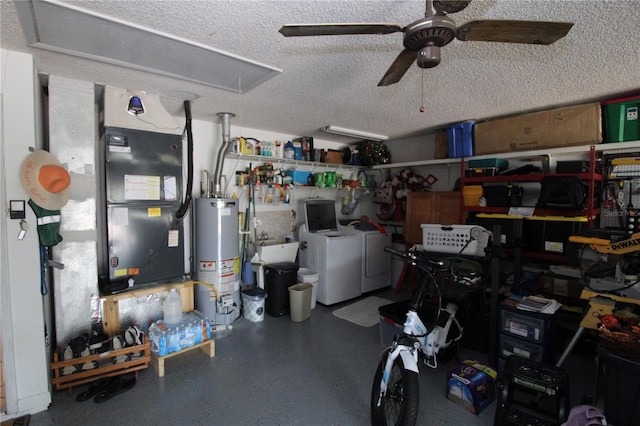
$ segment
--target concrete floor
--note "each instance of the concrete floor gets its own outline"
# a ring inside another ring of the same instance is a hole
[[[165,361],[165,377],[159,378],[152,367],[140,372],[137,384],[130,390],[100,404],[93,401],[77,402],[75,396],[86,389],[86,385],[75,389],[72,397],[65,391],[53,391],[53,402],[48,410],[31,416],[31,425],[115,425],[150,424],[173,425],[370,425],[370,396],[372,381],[382,347],[377,326],[365,328],[335,317],[330,313],[343,304],[327,307],[319,304],[312,310],[311,319],[296,324],[287,317],[276,318],[265,315],[264,321],[256,323],[240,318],[234,322],[232,330],[215,332],[216,356],[209,359],[201,350],[191,351]],[[446,399],[446,372],[456,364],[454,360],[436,369],[420,366],[420,408],[418,425],[493,425],[495,402],[477,417]],[[566,363],[572,382],[572,405],[577,405],[593,381],[591,360],[572,357]],[[462,348],[460,357],[486,362],[486,355]],[[375,294],[393,300],[407,299],[408,295],[396,294],[389,289]]]

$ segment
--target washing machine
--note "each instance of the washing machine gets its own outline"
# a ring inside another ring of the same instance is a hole
[[[361,236],[353,233],[347,232],[338,225],[335,200],[321,199],[308,199],[304,201],[305,223],[300,226],[298,238],[299,242],[299,264],[301,268],[307,268],[319,272],[319,280],[317,286],[317,302],[326,305],[330,305],[355,298],[362,294],[362,281],[360,277],[362,265],[362,243]]]
[[[383,233],[374,228],[372,230],[370,225],[364,222],[358,220],[345,222],[340,227],[341,231],[347,234],[358,235],[361,241],[361,251],[362,255],[361,264],[361,292],[365,293],[391,286],[391,275],[392,255],[384,250],[384,246],[392,246],[391,232]]]

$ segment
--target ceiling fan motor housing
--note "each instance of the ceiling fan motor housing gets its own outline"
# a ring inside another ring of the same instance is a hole
[[[457,28],[454,21],[445,16],[439,15],[432,15],[419,20],[411,24],[406,28],[403,43],[406,49],[417,51],[417,65],[421,68],[431,68],[437,66],[440,62],[440,47],[450,43],[455,37]]]
[[[454,21],[445,16],[438,15],[434,15],[419,20],[406,27],[403,43],[406,49],[417,51],[428,45],[435,45],[441,47],[451,42],[455,37],[457,28]]]

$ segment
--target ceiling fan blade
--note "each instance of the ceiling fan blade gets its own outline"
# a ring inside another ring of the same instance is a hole
[[[278,31],[286,37],[299,36],[312,36],[335,35],[370,34],[388,34],[402,31],[403,27],[397,24],[379,23],[330,23],[326,24],[299,24],[285,25]]]
[[[386,86],[397,83],[404,75],[416,59],[416,52],[411,50],[406,49],[402,51],[391,65],[377,86]]]
[[[573,23],[561,22],[528,21],[510,20],[479,20],[466,23],[458,28],[456,38],[462,41],[480,41],[514,43],[539,44],[547,45],[551,44],[565,36],[573,26]]]
[[[466,8],[471,2],[471,0],[462,0],[458,1],[448,0],[434,0],[433,5],[436,10],[440,12],[447,13],[455,13],[460,11]]]

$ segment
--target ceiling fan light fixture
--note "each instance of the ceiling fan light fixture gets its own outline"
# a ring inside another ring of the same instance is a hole
[[[362,140],[383,141],[390,139],[388,136],[350,129],[331,125],[321,127],[322,132],[343,136],[350,137]]]

